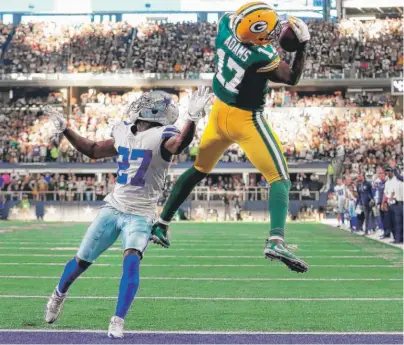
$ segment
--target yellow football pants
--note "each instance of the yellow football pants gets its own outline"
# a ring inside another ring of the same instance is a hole
[[[213,105],[208,124],[202,136],[198,154],[195,164],[195,168],[201,172],[208,173],[213,169],[226,149],[233,143],[237,143],[244,151],[251,162],[265,177],[269,184],[284,179],[289,179],[289,175],[286,161],[283,152],[282,146],[278,138],[264,118],[262,112],[255,112],[244,110],[234,107],[228,105],[218,99],[216,99]]]

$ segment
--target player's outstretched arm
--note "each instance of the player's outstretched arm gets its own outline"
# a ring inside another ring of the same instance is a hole
[[[114,146],[114,140],[112,139],[107,140],[103,141],[95,142],[85,138],[79,135],[75,132],[67,127],[67,124],[63,114],[51,106],[44,106],[44,113],[49,116],[49,119],[55,127],[56,133],[63,134],[76,150],[93,159],[107,158],[117,155],[117,152]]]
[[[164,149],[168,151],[172,154],[177,154],[190,144],[193,138],[197,122],[205,115],[205,107],[211,97],[206,87],[199,87],[197,91],[193,93],[189,102],[188,115],[188,120],[181,133],[168,139],[164,144]],[[151,241],[166,248],[170,247],[170,236],[168,230],[169,222],[160,219],[153,224],[152,230]],[[174,214],[175,212],[189,194],[187,191],[183,191],[180,195],[173,190],[164,209],[168,212]],[[175,188],[181,189],[180,183],[177,183]]]
[[[117,152],[114,146],[114,139],[111,139],[97,142],[89,140],[79,135],[71,129],[67,128],[63,133],[67,139],[73,146],[77,150],[87,156],[93,159],[98,159],[112,157],[116,156]]]
[[[188,120],[182,130],[181,133],[168,139],[164,144],[165,149],[172,154],[176,155],[182,152],[192,141],[195,133],[196,127],[195,122]]]
[[[300,44],[297,48],[294,59],[291,65],[284,62],[281,62],[278,68],[270,72],[269,73],[269,79],[274,82],[279,83],[283,83],[289,85],[297,85],[300,79],[304,69],[308,47],[308,43],[310,39],[310,35],[309,30],[307,26],[303,21],[299,19],[294,17],[289,17],[289,24],[293,30],[295,34],[299,40]]]
[[[209,101],[211,97],[208,87],[200,86],[192,95],[189,103],[188,112],[188,120],[182,130],[181,133],[168,139],[164,144],[165,149],[172,154],[179,154],[192,142],[195,132],[197,122],[205,115],[204,109],[206,105]]]

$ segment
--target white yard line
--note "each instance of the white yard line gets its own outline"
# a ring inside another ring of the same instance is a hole
[[[385,279],[379,278],[241,278],[203,277],[142,277],[141,280],[166,280],[207,281],[402,281],[402,279],[397,278],[389,278]],[[31,279],[59,279],[59,276],[0,276],[0,278]],[[92,276],[87,277],[82,277],[79,279],[121,279],[121,276],[114,277]]]
[[[200,258],[223,259],[240,259],[244,258],[249,259],[261,259],[264,257],[260,255],[251,256],[245,255],[180,255],[147,255],[147,258],[159,259],[174,258]],[[393,258],[398,255],[384,254],[382,255],[373,255],[353,256],[349,255],[347,256],[329,255],[331,256],[323,255],[318,255],[300,256],[301,258],[312,259],[365,259],[388,258]],[[35,250],[58,251],[77,251],[77,248],[66,247],[46,248],[1,248],[0,246],[0,250],[4,250],[4,249],[17,251],[22,250]],[[0,256],[19,256],[17,255],[26,256],[34,256],[43,255],[56,256],[51,254],[34,254],[30,255],[16,254],[7,254],[1,253]],[[123,250],[119,248],[110,248],[109,251],[117,251],[121,252]],[[103,257],[123,257],[120,255],[103,255]]]
[[[402,281],[402,279],[390,278],[383,279],[381,278],[235,278],[213,277],[146,277],[141,277],[141,280],[172,280],[176,281],[180,280],[189,281],[253,281],[334,281],[378,281]],[[61,276],[40,276],[0,275],[0,279],[59,279]],[[108,276],[82,276],[79,280],[91,280],[93,279],[98,280],[107,279],[118,280],[122,278],[119,276],[114,277]]]
[[[140,296],[135,298],[138,300],[140,299],[149,300],[176,300],[211,301],[403,301],[403,298],[332,298],[334,297],[326,298],[282,298],[250,297],[252,298],[244,297],[200,297],[178,296]],[[9,299],[22,299],[26,298],[31,299],[44,299],[49,298],[49,296],[39,295],[0,295],[0,298]],[[115,300],[118,298],[115,296],[69,296],[69,299],[111,300]]]
[[[179,267],[209,267],[207,268],[216,267],[270,267],[270,264],[150,264],[144,263],[140,266],[145,267],[172,267],[170,268]],[[325,265],[318,264],[320,265],[310,265],[310,267],[325,267],[348,268],[402,268],[402,265],[398,264],[392,265],[333,265],[323,264]],[[65,266],[67,263],[53,263],[17,262],[0,262],[0,266],[17,266],[21,265],[34,266]],[[92,267],[121,267],[121,264],[99,264],[95,263]],[[65,257],[72,258],[68,255],[55,255],[60,257]],[[48,257],[54,257],[54,255],[42,255]],[[35,256],[34,254],[29,256]]]
[[[238,248],[228,248],[214,247],[210,246],[209,249],[197,247],[197,248],[188,247],[186,248],[179,248],[174,246],[172,249],[174,251],[186,251],[193,252],[200,251],[204,252],[208,251],[229,252],[256,252],[260,250],[260,248],[245,248],[245,246],[241,246]],[[307,250],[304,248],[300,248],[296,251],[300,252],[305,251],[312,253],[315,252],[336,252],[355,253],[366,252],[365,250],[353,249],[354,250],[346,249],[347,250],[341,249],[342,250],[334,249],[321,249]],[[15,243],[18,244],[23,244],[27,245],[31,244],[39,246],[40,245],[54,246],[57,245],[65,245],[69,248],[76,250],[80,247],[80,243],[51,243],[39,242],[31,243]],[[47,250],[51,250],[56,247],[12,247],[6,249],[30,249]],[[122,250],[121,246],[114,245],[114,246],[109,249],[113,250]],[[388,251],[379,251],[376,253],[392,254],[392,250]],[[12,245],[12,243],[6,242],[0,243],[5,244]],[[7,247],[2,247],[5,249]]]
[[[194,331],[185,330],[171,331],[141,330],[132,331],[130,330],[125,330],[125,334],[184,334],[213,335],[284,335],[402,335],[402,332],[303,332],[270,332],[248,331],[208,331],[210,330],[202,331],[198,330]],[[106,333],[106,330],[94,329],[79,330],[77,329],[0,329],[0,332],[9,333],[30,333],[34,332],[45,333]]]
[[[61,246],[77,247],[81,246],[79,241],[72,242],[72,241],[67,242],[55,240],[54,242],[38,241],[0,241],[0,245],[28,245],[47,246],[52,247],[56,245]],[[209,248],[213,250],[234,251],[238,251],[246,248],[245,243],[234,244],[222,243],[216,241],[216,242],[209,244]],[[316,248],[312,249],[306,249],[311,246],[305,245],[298,248],[303,251],[318,252],[366,252],[366,249],[320,249]],[[186,245],[177,246],[178,240],[174,240],[174,244],[171,248],[175,250],[192,251],[206,251],[206,248],[200,248],[198,244],[199,241],[196,241],[196,243],[191,245],[190,244]],[[391,249],[385,248],[387,249],[381,249],[376,252],[381,253],[392,253]],[[120,246],[115,244],[112,248],[120,248]],[[291,244],[294,244],[292,240],[287,242]],[[222,247],[233,247],[230,249]],[[247,249],[250,250],[255,250],[253,249]],[[259,243],[256,245],[260,245]]]
[[[175,243],[182,244],[198,244],[203,243],[217,245],[231,246],[235,245],[256,244],[264,244],[265,236],[254,238],[249,237],[245,238],[239,238],[237,239],[233,238],[229,239],[228,237],[218,238],[215,233],[212,233],[212,239],[200,238],[202,239],[175,239],[181,237],[189,236],[188,234],[186,235],[176,234],[173,240]],[[344,237],[339,239],[334,236],[330,237],[322,237],[324,238],[315,237],[316,240],[322,240],[328,244],[335,244],[350,245],[353,243],[357,243],[359,242],[345,241],[348,238]],[[302,240],[302,237],[287,237],[287,242],[290,243],[298,242],[300,244],[310,244],[315,246],[311,240]],[[80,240],[84,234],[79,234],[76,238]],[[64,236],[73,235],[71,234],[64,234]],[[2,241],[4,242],[11,243],[6,241]]]

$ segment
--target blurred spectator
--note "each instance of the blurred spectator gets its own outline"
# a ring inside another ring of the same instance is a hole
[[[13,32],[14,28],[14,25],[12,24],[3,24],[0,20],[0,58],[2,57],[3,53],[4,47],[8,41]]]

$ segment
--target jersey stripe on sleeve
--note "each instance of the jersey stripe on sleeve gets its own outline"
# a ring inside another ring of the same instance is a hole
[[[177,128],[172,126],[173,127],[168,127],[164,128],[163,132],[162,133],[162,138],[169,138],[173,136],[175,136],[181,133]]]
[[[257,72],[268,72],[274,70],[279,67],[280,62],[280,58],[278,55],[270,64],[265,66],[258,69]]]

